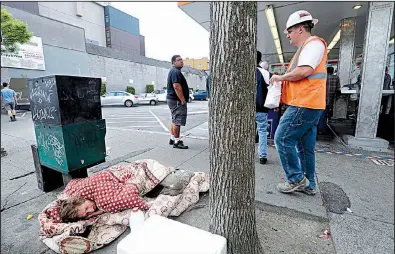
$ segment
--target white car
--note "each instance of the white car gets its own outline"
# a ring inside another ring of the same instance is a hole
[[[190,88],[189,93],[189,97],[188,101],[189,103],[193,101],[194,99],[193,89],[192,91]]]
[[[158,101],[161,102],[166,102],[167,90],[163,89],[159,89],[161,90],[155,90],[154,93],[158,97]],[[193,91],[191,90],[189,90],[189,95],[188,102],[192,102],[194,99]]]
[[[105,95],[101,96],[101,105],[104,106],[108,106],[123,105],[127,107],[133,107],[131,106],[136,105],[140,102],[139,101],[137,96],[123,91],[114,91],[110,92],[107,92]]]
[[[159,101],[157,95],[153,93],[142,93],[137,95],[139,102],[139,104],[145,104],[156,105],[158,102]]]
[[[153,92],[157,97],[159,102],[166,102],[167,90],[163,89],[159,89],[161,90],[156,90]]]

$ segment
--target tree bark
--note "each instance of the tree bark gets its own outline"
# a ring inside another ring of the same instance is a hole
[[[257,2],[211,2],[210,7],[211,28],[210,33],[210,93],[211,97],[209,107],[210,179],[210,200],[209,204],[210,218],[210,232],[224,236],[227,240],[227,254],[259,254],[263,253],[256,230],[255,203],[255,130],[256,64]]]

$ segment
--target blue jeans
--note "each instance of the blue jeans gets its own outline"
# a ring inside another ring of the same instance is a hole
[[[323,110],[312,109],[290,106],[286,110],[281,119],[275,134],[275,143],[287,180],[291,183],[295,183],[301,181],[304,177],[305,174],[310,183],[309,188],[314,189],[316,188],[315,177],[315,155],[314,150],[316,142],[317,128],[318,123]]]
[[[256,112],[256,118],[257,128],[259,139],[259,151],[258,149],[259,158],[267,158],[267,138],[268,118],[268,114],[263,112]]]

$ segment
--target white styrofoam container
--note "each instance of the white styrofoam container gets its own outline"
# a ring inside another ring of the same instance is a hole
[[[119,242],[117,246],[117,254],[226,254],[226,239],[223,237],[167,218],[157,215],[153,215],[144,222],[142,226],[137,226],[138,229],[134,230],[132,224],[131,233]]]

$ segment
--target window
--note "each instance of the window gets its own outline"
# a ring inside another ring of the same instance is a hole
[[[125,93],[121,92],[117,92],[116,95],[117,96],[126,96]]]
[[[109,16],[107,15],[105,15],[105,22],[108,23],[109,23]]]
[[[115,92],[111,92],[110,91],[109,96],[116,96],[116,93]]]
[[[202,65],[203,64],[198,64],[198,67],[201,67]]]

